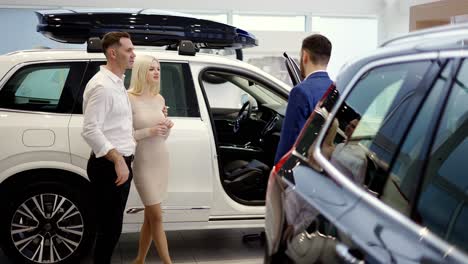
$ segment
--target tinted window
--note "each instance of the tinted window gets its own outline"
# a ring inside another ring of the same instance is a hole
[[[419,110],[418,115],[413,123],[396,159],[389,176],[385,183],[374,182],[374,185],[379,184],[383,184],[381,200],[406,215],[410,214],[410,205],[414,198],[413,197],[415,193],[425,157],[424,145],[426,147],[431,136],[428,132],[433,123],[436,122],[436,110],[445,87],[447,83],[448,77],[452,67],[452,63],[448,63],[443,72],[439,75],[421,109]]]
[[[330,140],[325,140],[321,147],[323,153],[338,170],[357,183],[377,195],[381,194],[381,184],[377,188],[373,188],[376,182],[385,182],[388,175],[388,168],[407,127],[409,122],[402,122],[404,115],[412,115],[411,107],[419,105],[421,99],[418,95],[420,84],[432,63],[428,61],[406,63],[383,66],[372,70],[363,75],[340,107],[332,125],[327,132],[327,136]],[[344,131],[343,136],[338,131]],[[337,137],[344,140],[336,140]]]
[[[468,142],[467,138],[468,132],[468,65],[466,61],[462,66],[453,87],[440,123],[434,144],[432,148],[426,173],[423,180],[418,203],[416,207],[416,213],[422,225],[426,226],[431,230],[461,248],[468,251],[468,229],[466,223],[468,223],[468,178],[466,173],[468,169]]]
[[[78,63],[61,63],[33,65],[24,67],[17,71],[5,85],[0,92],[0,107],[19,110],[53,112],[66,113],[71,111],[76,93],[78,87],[81,81],[85,63]]]
[[[197,98],[189,65],[186,63],[160,62],[161,68],[161,94],[165,99],[166,105],[169,107],[168,112],[169,116],[182,117],[198,117],[200,116]],[[83,85],[79,100],[75,107],[74,113],[82,114],[82,94],[87,83],[99,70],[99,66],[105,64],[105,61],[91,63],[86,74],[86,80]],[[130,85],[131,75],[132,74],[131,70],[126,70],[124,83],[126,88],[128,89]]]
[[[195,91],[194,85],[190,69],[188,64],[161,62],[161,95],[165,98],[166,104],[168,107],[169,116],[190,117],[200,117],[197,97]]]

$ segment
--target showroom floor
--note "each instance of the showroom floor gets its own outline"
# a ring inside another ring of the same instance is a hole
[[[191,231],[175,231],[167,232],[168,242],[173,263],[196,263],[213,264],[217,263],[238,264],[258,264],[263,263],[263,245],[258,240],[242,243],[242,236],[245,234],[259,233],[263,229],[236,229],[232,230],[213,230]],[[122,235],[113,258],[112,264],[130,264],[134,257],[137,251],[138,239],[138,233],[131,233]],[[156,251],[153,246],[147,259],[146,263],[162,263],[156,253]],[[4,255],[0,250],[0,263],[5,264],[11,264]],[[89,257],[82,263],[87,264],[92,264]]]

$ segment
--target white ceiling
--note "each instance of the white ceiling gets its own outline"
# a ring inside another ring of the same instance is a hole
[[[289,13],[309,13],[333,15],[377,15],[381,10],[386,0],[285,0],[275,0],[270,2],[246,0],[225,1],[211,0],[198,1],[188,0],[155,1],[141,0],[124,1],[122,0],[102,0],[98,1],[92,0],[77,0],[73,2],[66,0],[0,0],[0,7],[51,7],[55,8],[68,7],[91,7],[106,8],[110,7],[117,8],[152,8],[156,9],[204,11],[226,11],[254,12]]]

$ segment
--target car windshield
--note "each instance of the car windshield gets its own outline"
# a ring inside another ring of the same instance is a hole
[[[228,80],[235,84],[256,98],[261,98],[261,103],[266,104],[275,104],[279,105],[285,103],[285,100],[258,83],[249,80],[238,76],[229,76]]]

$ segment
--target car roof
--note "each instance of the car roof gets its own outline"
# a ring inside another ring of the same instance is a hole
[[[22,50],[8,53],[0,56],[0,79],[13,67],[18,64],[34,62],[63,61],[72,60],[105,60],[105,55],[101,52],[97,53],[79,49],[34,49],[32,50]],[[224,66],[228,65],[234,67],[252,71],[260,74],[277,84],[288,91],[292,88],[280,80],[255,66],[243,61],[228,57],[219,55],[203,53],[198,53],[194,56],[189,56],[179,55],[177,51],[170,51],[153,48],[143,47],[139,47],[137,46],[135,50],[136,55],[150,55],[162,61],[173,61],[197,63],[214,66]]]
[[[468,23],[461,24],[437,27],[431,29],[418,31],[392,39],[384,43],[377,49],[348,62],[341,70],[336,81],[337,87],[340,91],[345,88],[359,70],[370,63],[374,61],[390,58],[426,52],[439,52],[453,50],[468,50],[467,40],[468,42]]]

